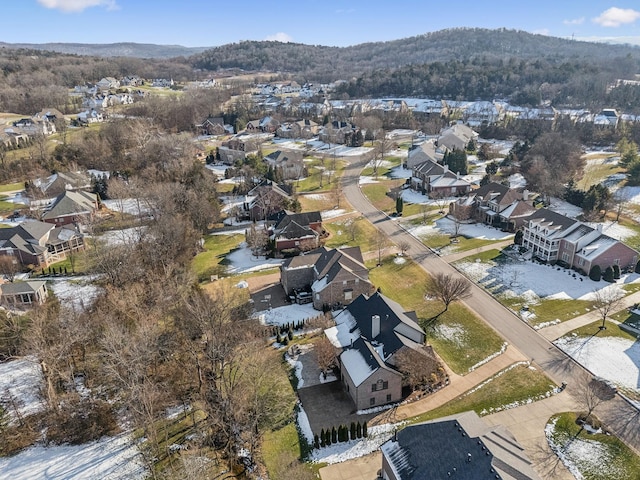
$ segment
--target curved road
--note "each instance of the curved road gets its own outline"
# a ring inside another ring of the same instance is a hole
[[[472,282],[472,294],[464,303],[508,342],[539,366],[556,384],[567,383],[567,390],[580,402],[582,396],[580,390],[592,376],[589,372],[529,326],[523,322],[482,288]],[[344,194],[353,207],[360,212],[378,229],[396,243],[403,241],[408,243],[410,247],[407,253],[429,273],[442,273],[460,275],[458,271],[382,212],[376,209],[363,195],[359,186],[359,175],[363,166],[362,162],[350,162],[342,178]],[[595,410],[598,416],[612,432],[640,454],[640,412],[619,395],[601,405]]]

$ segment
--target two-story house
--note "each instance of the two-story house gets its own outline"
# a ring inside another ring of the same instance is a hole
[[[531,251],[533,256],[544,262],[552,263],[561,262],[569,268],[575,268],[588,275],[593,266],[597,265],[603,270],[610,266],[617,265],[621,270],[634,268],[638,260],[638,252],[621,242],[602,233],[601,227],[593,228],[581,222],[543,208],[538,210],[530,216],[528,221],[525,225],[523,233],[523,246]]]
[[[335,317],[336,326],[328,329],[324,332],[335,347],[342,349],[339,359],[340,369],[340,379],[345,389],[352,399],[357,410],[361,410],[400,401],[402,397],[402,373],[396,369],[397,355],[402,349],[410,349],[420,352],[424,352],[425,333],[418,324],[415,312],[406,312],[399,304],[377,292],[370,296],[362,294]]]
[[[281,282],[287,296],[303,290],[311,294],[314,308],[321,310],[325,307],[330,307],[349,304],[361,294],[370,294],[375,290],[369,279],[368,272],[359,247],[332,249],[321,247],[319,249],[285,260],[280,268]]]
[[[315,249],[319,247],[321,238],[325,233],[322,223],[321,213],[318,211],[313,212],[295,213],[283,210],[271,216],[268,220],[272,224],[269,228],[270,235],[276,252],[289,251],[306,251]]]
[[[465,180],[457,173],[451,172],[447,165],[441,165],[432,160],[428,160],[412,167],[411,187],[416,190],[424,192],[431,197],[436,196],[448,197],[464,195],[468,193],[471,189],[471,184]]]

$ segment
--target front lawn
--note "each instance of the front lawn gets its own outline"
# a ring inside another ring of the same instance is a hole
[[[193,258],[191,266],[199,281],[201,282],[208,281],[211,275],[217,275],[221,276],[225,274],[226,270],[225,256],[230,252],[238,247],[244,240],[244,235],[238,234],[230,235],[206,235],[203,250]]]
[[[587,480],[631,480],[640,478],[640,457],[615,436],[601,432],[591,433],[586,429],[582,429],[576,422],[578,417],[576,413],[569,412],[551,417],[545,431],[550,447],[560,458],[566,467],[578,478],[583,478]]]
[[[326,240],[325,246],[329,248],[336,248],[344,246],[360,246],[362,253],[376,250],[376,240],[377,230],[369,221],[361,217],[352,217],[347,219],[335,221],[331,223],[323,223],[324,228],[331,234]]]
[[[396,179],[392,180],[381,180],[375,183],[366,183],[361,185],[361,190],[365,196],[377,209],[389,214],[395,212],[396,200],[387,195],[388,192],[398,187],[404,183],[404,179]]]
[[[462,304],[453,303],[447,312],[439,316],[434,328],[427,329],[427,342],[432,344],[445,363],[456,373],[463,375],[475,366],[501,350],[504,342],[489,326]],[[424,324],[443,310],[443,306],[438,302],[425,300],[424,295],[428,275],[418,264],[400,257],[386,257],[381,266],[370,269],[370,279],[375,286],[380,288],[382,293],[398,303],[408,311],[415,310],[421,324]],[[397,263],[399,258],[405,263]]]
[[[526,364],[518,363],[496,374],[485,382],[442,406],[409,419],[409,423],[418,423],[466,411],[473,410],[480,416],[515,407],[533,401],[543,399],[550,395],[556,387],[550,379],[539,370]]]

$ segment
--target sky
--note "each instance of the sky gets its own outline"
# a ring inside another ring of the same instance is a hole
[[[11,43],[107,43],[126,42],[149,43],[195,47],[216,46],[248,40],[274,40],[326,46],[347,46],[370,42],[394,40],[454,27],[506,28],[559,37],[586,40],[605,40],[640,44],[640,0],[622,0],[615,2],[607,0],[459,0],[455,1],[411,0],[384,1],[360,0],[307,0],[271,2],[248,0],[232,1],[206,0],[15,0],[3,2],[0,41]]]

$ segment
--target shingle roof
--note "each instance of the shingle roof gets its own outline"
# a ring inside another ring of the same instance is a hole
[[[66,191],[55,199],[51,206],[42,216],[43,219],[52,219],[67,216],[81,214],[92,213],[95,209],[95,195],[82,191]]]
[[[487,426],[473,410],[432,421],[407,427],[399,431],[394,437],[381,446],[382,452],[389,462],[399,480],[424,480],[453,478],[464,480],[502,479],[507,480],[539,480],[540,478],[532,468],[531,463],[513,437],[503,426]]]
[[[0,285],[0,291],[2,295],[16,295],[26,293],[34,293],[39,290],[42,286],[46,284],[46,281],[40,280],[30,280],[26,281],[23,281],[7,283]]]

